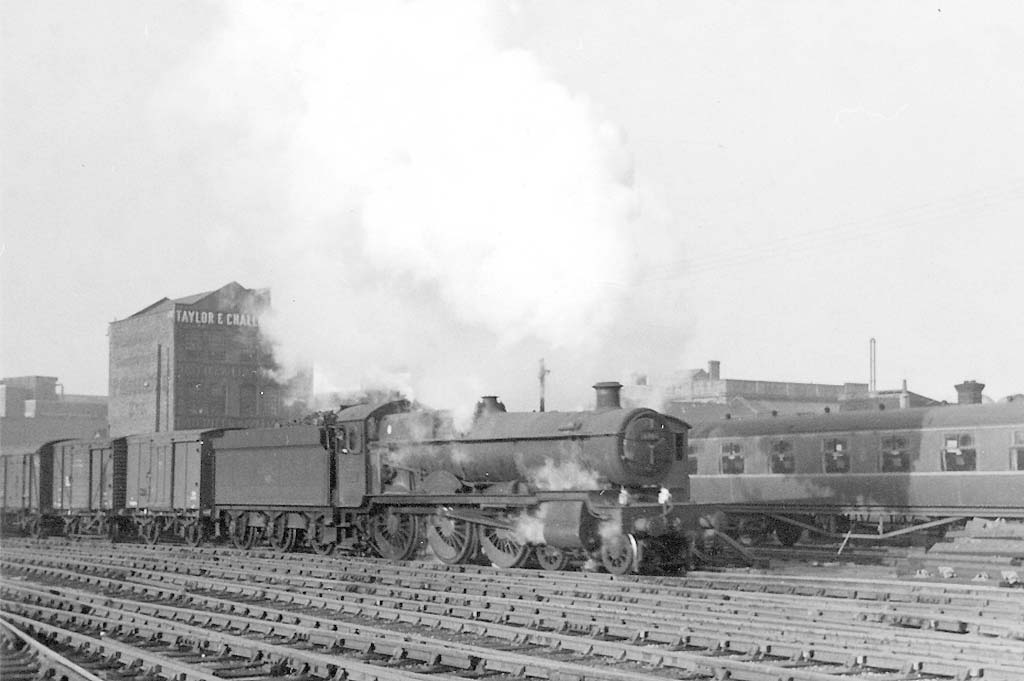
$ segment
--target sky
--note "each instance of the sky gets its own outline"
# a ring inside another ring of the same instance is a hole
[[[982,380],[991,399],[1024,391],[1021,261],[1024,219],[1024,8],[1019,3],[873,2],[678,2],[672,1],[275,3],[7,0],[0,4],[0,376],[57,375],[68,393],[107,393],[107,325],[160,300],[218,288],[231,281],[271,289],[275,313],[261,322],[287,365],[313,364],[319,390],[392,386],[437,406],[454,406],[482,394],[499,394],[511,408],[535,408],[538,359],[547,362],[548,408],[585,407],[592,383],[646,373],[655,385],[670,384],[674,372],[721,360],[723,377],[829,383],[868,382],[869,338],[878,339],[878,385],[954,401],[954,383]]]

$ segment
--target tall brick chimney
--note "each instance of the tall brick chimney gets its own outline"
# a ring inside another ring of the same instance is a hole
[[[708,372],[710,380],[720,380],[720,361],[716,360],[708,360]]]
[[[966,380],[962,383],[954,386],[958,394],[958,404],[962,405],[969,404],[982,404],[982,392],[986,385],[972,379]]]

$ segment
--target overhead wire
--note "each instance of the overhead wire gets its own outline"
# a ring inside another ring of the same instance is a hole
[[[862,219],[844,221],[823,229],[808,230],[727,250],[711,256],[698,259],[691,257],[658,266],[638,277],[640,283],[694,276],[719,271],[765,258],[773,258],[807,252],[857,240],[865,240],[922,225],[945,221],[969,212],[975,214],[1024,198],[1024,182],[1002,189],[982,192],[910,206]]]

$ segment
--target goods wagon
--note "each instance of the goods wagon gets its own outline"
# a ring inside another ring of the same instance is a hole
[[[118,513],[123,529],[136,533],[149,543],[156,543],[163,537],[180,537],[195,546],[212,530],[210,515],[214,505],[214,440],[223,430],[194,430],[163,432],[125,437],[125,455],[126,487],[124,508]]]
[[[63,523],[63,534],[104,534],[110,531],[113,518],[125,505],[126,474],[125,463],[125,442],[123,438],[114,439],[66,440],[52,444],[52,501],[50,518],[59,518]]]
[[[49,480],[52,458],[43,457],[45,460],[41,471],[39,449],[28,451],[7,453],[0,457],[0,510],[2,510],[2,529],[5,534],[16,533],[30,533],[39,534],[41,530],[38,521],[40,508],[49,508],[52,486]],[[40,482],[41,474],[48,480],[41,487]],[[39,498],[42,490],[43,498]]]

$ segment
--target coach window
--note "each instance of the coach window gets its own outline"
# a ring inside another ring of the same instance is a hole
[[[847,441],[844,439],[826,439],[823,443],[823,447],[824,469],[826,473],[848,473],[850,470],[850,461],[849,454],[847,450]]]
[[[721,470],[722,474],[744,474],[744,458],[741,453],[741,446],[737,443],[728,443],[722,445]]]
[[[1014,446],[1011,450],[1011,466],[1016,470],[1024,470],[1024,431],[1015,431],[1013,437],[1013,442]]]
[[[942,454],[943,471],[971,471],[977,468],[976,453],[972,436],[968,434],[947,434],[944,439],[945,445]]]
[[[792,450],[792,444],[787,441],[779,440],[771,443],[770,462],[770,471],[774,474],[792,474],[795,470],[795,459]]]
[[[907,449],[907,442],[905,438],[892,436],[881,439],[882,441],[880,468],[881,472],[905,472],[909,470],[909,455]]]

